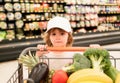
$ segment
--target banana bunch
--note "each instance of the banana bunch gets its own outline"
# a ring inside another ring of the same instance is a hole
[[[91,68],[87,69],[82,69],[75,72],[70,75],[68,79],[67,83],[113,83],[113,80],[108,76],[104,73],[102,72],[97,71],[93,69],[89,69]]]

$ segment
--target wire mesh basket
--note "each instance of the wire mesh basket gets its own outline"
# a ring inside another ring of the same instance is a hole
[[[23,64],[18,62],[18,67],[11,77],[9,79],[7,82],[8,83],[27,83],[23,80],[25,80],[24,77],[24,68]],[[67,47],[60,49],[62,48],[57,47],[59,48],[54,48],[51,47],[47,48],[47,50],[56,51],[82,51],[82,52],[86,50],[88,47],[73,47],[65,48]],[[25,48],[21,53],[20,56],[23,55],[24,55],[30,51],[33,52],[34,50],[34,52],[38,50],[36,47],[27,47],[29,48]],[[120,58],[117,58],[113,56],[110,56],[110,59],[114,67],[118,66],[117,65],[118,60],[120,63]],[[106,50],[111,51],[120,51],[120,49],[118,48],[105,48]],[[48,60],[48,66],[49,64],[49,60],[52,59],[73,59],[71,58],[44,58]],[[29,72],[26,73],[29,74]],[[26,80],[31,80],[29,79],[28,79]]]

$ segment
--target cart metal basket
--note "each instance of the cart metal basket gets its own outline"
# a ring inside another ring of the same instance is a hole
[[[8,83],[24,83],[23,72],[24,71],[23,68],[23,64],[18,62],[18,68],[16,70],[7,82]],[[47,50],[56,51],[81,51],[81,52],[85,51],[88,47],[66,47],[68,48],[64,47],[66,48],[62,47],[62,49],[58,47],[59,48],[48,47]],[[29,51],[33,52],[31,51],[35,51],[39,50],[35,47],[27,47],[29,48],[25,48],[21,53],[20,56],[25,54],[29,52]],[[110,58],[112,62],[114,67],[118,66],[117,65],[118,60],[120,63],[120,57],[118,58],[113,57],[115,56],[110,56]],[[120,51],[120,48],[105,48],[106,50],[111,51]]]

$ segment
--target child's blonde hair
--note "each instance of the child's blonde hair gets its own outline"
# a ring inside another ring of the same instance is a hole
[[[50,30],[46,33],[45,32],[43,36],[42,36],[44,40],[47,45],[47,46],[52,47],[53,47],[53,46],[50,39],[50,33],[56,29],[58,29],[63,32],[65,30],[63,30],[59,28],[54,28]],[[73,42],[73,37],[72,33],[69,33],[68,31],[68,40],[66,45],[67,47],[72,46]]]

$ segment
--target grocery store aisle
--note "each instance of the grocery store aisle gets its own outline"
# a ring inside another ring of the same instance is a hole
[[[18,64],[17,60],[12,60],[14,61],[1,62],[0,65],[0,83],[6,83],[13,73],[14,73],[18,66]],[[110,54],[115,57],[118,58],[120,58],[120,52],[118,51],[110,51]],[[104,47],[108,47],[112,48],[112,47],[116,48],[120,48],[120,43],[115,44],[107,45],[103,46]],[[119,69],[120,71],[120,60],[118,61],[117,62],[117,69]]]

